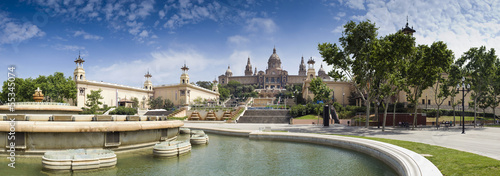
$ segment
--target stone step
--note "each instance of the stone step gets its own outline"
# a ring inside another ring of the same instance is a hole
[[[246,117],[242,116],[238,121],[238,123],[289,123],[289,117]]]

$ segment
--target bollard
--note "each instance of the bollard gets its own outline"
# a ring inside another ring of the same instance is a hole
[[[324,127],[325,127],[329,126],[330,116],[329,110],[329,106],[327,105],[325,105],[323,111],[323,123]]]

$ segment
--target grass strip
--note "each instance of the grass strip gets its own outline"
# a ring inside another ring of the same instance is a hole
[[[310,114],[308,115],[302,116],[294,118],[295,119],[318,119],[318,117],[319,116]],[[320,120],[322,119],[321,117]]]
[[[344,136],[368,139],[387,143],[399,146],[415,152],[421,154],[428,154],[433,155],[426,158],[436,165],[443,175],[469,175],[488,176],[499,175],[500,171],[500,160],[496,160],[491,158],[471,153],[444,147],[432,145],[421,143],[398,140],[380,138],[368,137],[345,135],[339,135]]]

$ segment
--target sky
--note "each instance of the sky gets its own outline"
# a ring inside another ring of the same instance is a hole
[[[324,63],[317,49],[318,44],[326,42],[337,43],[342,34],[343,25],[352,20],[356,22],[367,20],[375,22],[380,37],[393,33],[404,27],[407,21],[416,31],[415,35],[417,44],[431,44],[436,41],[444,41],[458,58],[471,47],[485,46],[500,51],[500,2],[496,0],[473,1],[459,0],[389,0],[252,0],[230,0],[226,1],[212,0],[167,0],[163,1],[147,0],[24,0],[18,1],[0,1],[0,68],[7,70],[8,66],[15,65],[18,77],[25,78],[62,72],[68,77],[72,75],[75,68],[74,60],[80,55],[85,60],[84,67],[87,80],[101,81],[137,87],[142,87],[144,82],[144,74],[149,70],[154,85],[178,83],[181,72],[181,68],[184,63],[190,68],[189,73],[191,82],[213,80],[220,75],[230,66],[234,76],[243,75],[248,56],[254,68],[264,71],[274,46],[282,62],[282,67],[291,75],[297,75],[301,57],[316,59],[315,67],[317,71],[322,63],[327,72],[332,68]],[[6,75],[0,77],[1,83],[7,79]]]

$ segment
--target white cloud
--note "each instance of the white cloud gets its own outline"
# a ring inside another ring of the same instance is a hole
[[[238,35],[234,35],[236,36],[232,36],[228,37],[228,41],[229,43],[238,44],[236,45],[245,43],[249,42],[249,39],[245,37]]]
[[[231,66],[231,70],[234,76],[243,75],[244,75],[244,71],[246,64],[247,59],[251,54],[251,52],[247,50],[234,50],[232,54],[229,57],[229,62],[227,63],[231,63],[230,68]],[[225,72],[225,69],[224,72],[220,71],[219,75],[220,74]]]
[[[348,0],[344,3],[351,8],[361,10],[365,10],[365,8],[364,4],[365,0]]]
[[[32,38],[45,36],[45,34],[38,26],[33,24],[30,22],[25,22],[23,23],[15,20],[8,17],[8,15],[2,12],[0,12],[0,44],[8,44],[19,43]]]
[[[413,26],[416,31],[415,36],[418,44],[430,44],[435,41],[443,41],[447,43],[449,48],[454,51],[455,57],[459,57],[471,47],[476,47],[484,45],[488,48],[494,48],[500,51],[500,45],[498,45],[500,38],[500,7],[500,3],[495,1],[489,2],[459,0],[461,1],[449,0],[436,1],[426,0],[417,0],[410,3],[404,0],[395,0],[387,2],[370,0],[366,2],[366,14],[350,17],[356,20],[364,20],[368,19],[375,23],[379,28],[379,35],[381,36],[393,33],[405,26],[407,14],[409,17],[409,27]],[[356,6],[350,7],[354,9],[360,9]]]
[[[139,87],[142,87],[144,80],[143,76],[148,69],[153,76],[152,79],[154,85],[178,83],[178,79],[181,73],[181,68],[184,63],[185,62],[190,69],[189,72],[192,81],[205,79],[212,80],[212,75],[205,77],[206,73],[212,71],[211,68],[215,65],[221,64],[221,61],[208,59],[207,57],[193,49],[176,50],[168,49],[170,50],[152,52],[150,57],[146,59],[133,59],[130,61],[121,61],[122,59],[118,62],[108,66],[96,66],[88,68],[87,75],[87,79],[92,80],[109,82]]]
[[[272,19],[266,18],[253,18],[249,20],[247,20],[247,24],[246,29],[251,32],[257,32],[262,31],[268,33],[272,33],[276,31],[278,27],[277,26]]]
[[[165,5],[164,11],[175,11],[174,15],[165,18],[166,22],[163,25],[164,28],[174,29],[182,26],[188,24],[195,24],[201,21],[208,19],[214,21],[218,21],[221,19],[227,18],[226,13],[227,9],[220,5],[217,1],[206,3],[203,1],[191,2],[188,0],[181,0],[177,3],[175,2]],[[160,12],[159,15],[163,19],[164,12]]]
[[[73,35],[75,37],[82,36],[84,39],[89,40],[101,40],[104,38],[102,37],[97,35],[93,35],[86,32],[82,30],[78,30],[80,31],[75,31]]]
[[[148,32],[145,30],[144,30],[138,35],[141,37],[148,37]]]
[[[64,45],[59,44],[55,45],[52,47],[58,50],[67,50],[74,51],[85,50],[85,47],[81,46],[73,45]]]

